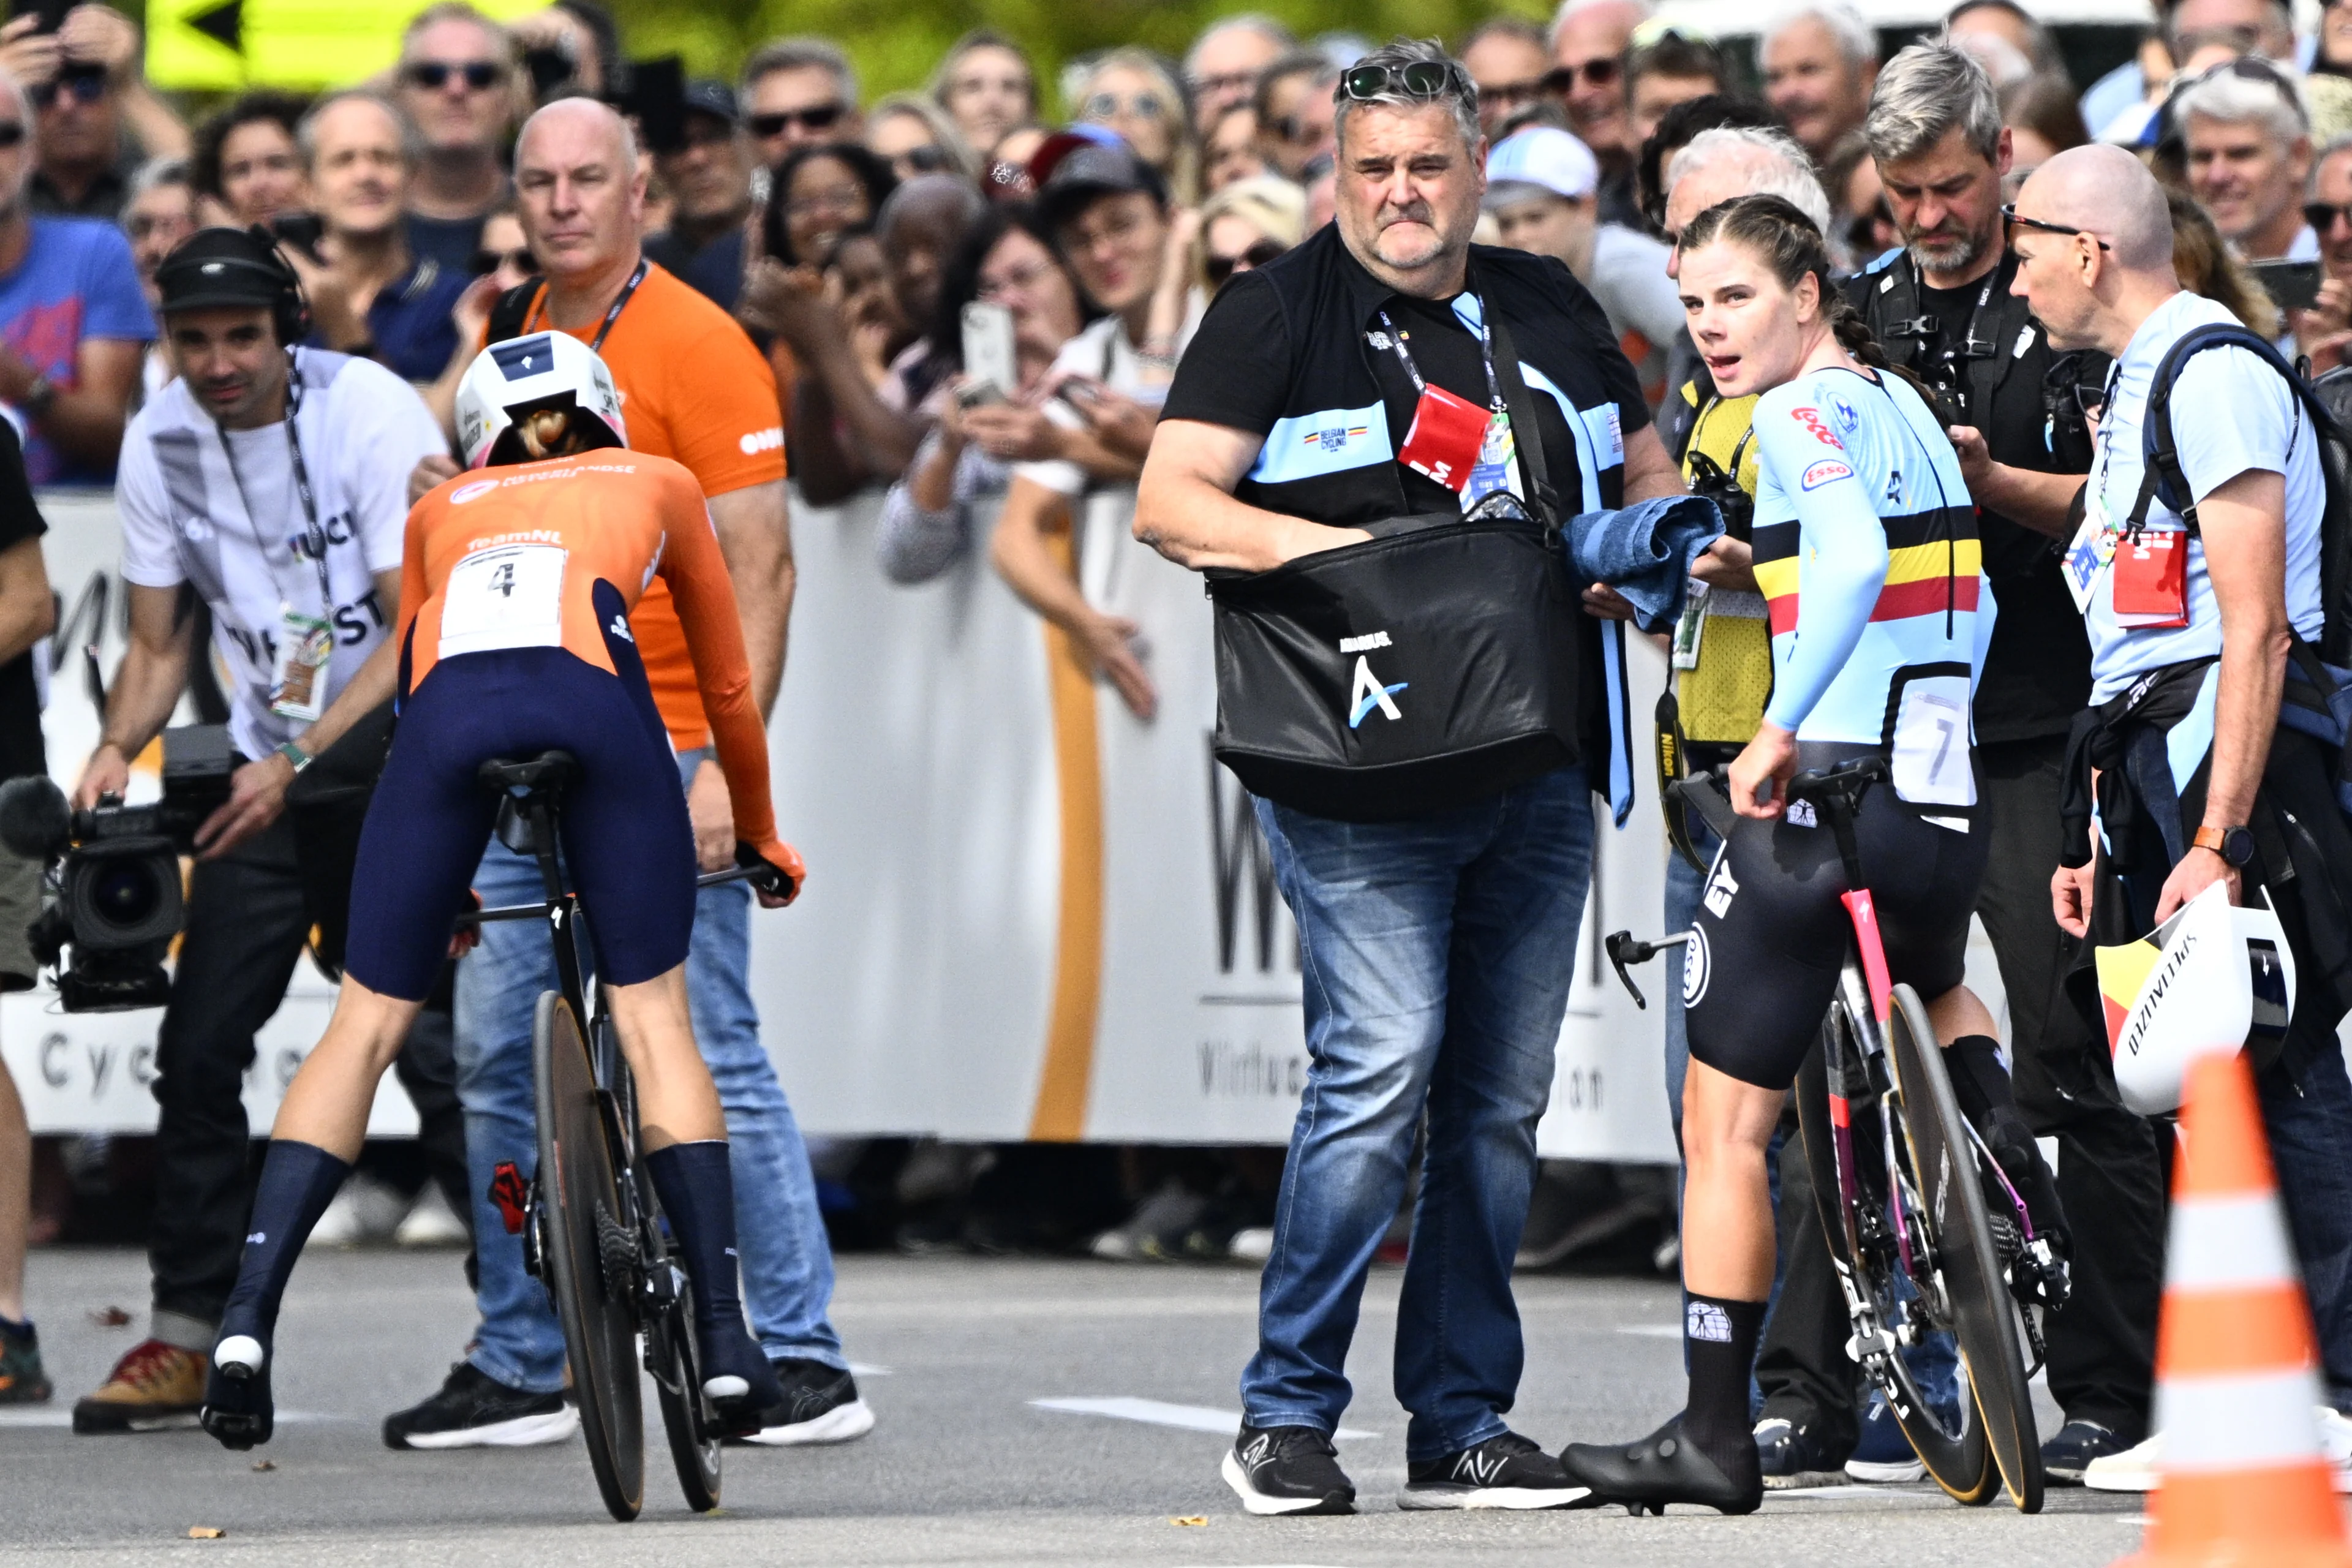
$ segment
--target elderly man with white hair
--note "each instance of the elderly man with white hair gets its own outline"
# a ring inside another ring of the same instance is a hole
[[[2284,69],[2254,57],[2243,57],[2213,68],[2175,97],[2171,110],[2186,143],[2190,190],[2224,236],[2246,260],[2318,260],[2320,243],[2299,206],[2311,166],[2310,121],[2294,80]]]
[[[2323,637],[2322,533],[2328,482],[2290,370],[2258,349],[2228,340],[2173,357],[2193,332],[2242,329],[2222,306],[2183,290],[2174,271],[2172,227],[2163,192],[2135,157],[2116,147],[2089,146],[2059,153],[2026,182],[2011,212],[2017,289],[2060,346],[2098,350],[2116,360],[2077,534],[2064,563],[2091,640],[2093,694],[2069,756],[2062,863],[2051,883],[2054,915],[2070,935],[2105,946],[2141,937],[2217,884],[2234,905],[2263,901],[2275,912],[2303,980],[2283,1042],[2250,1052],[2259,1100],[2312,1309],[2336,1453],[2352,1395],[2352,1087],[2335,1030],[2346,1009],[2318,953],[2340,949],[2347,920],[2335,892],[2352,879],[2352,829],[2332,794],[2336,748],[2279,720],[2295,676],[2295,647]],[[2164,371],[2176,456],[2160,491],[2146,486],[2145,446]],[[2130,1489],[2153,1483],[2151,1447],[2091,1464],[2085,1482]],[[2127,531],[2140,548],[2116,548]]]
[[[1843,137],[1862,124],[1881,58],[1876,36],[1861,14],[1842,0],[1803,0],[1769,21],[1760,33],[1759,56],[1766,100],[1787,123],[1792,134],[1817,163],[1824,162]]]

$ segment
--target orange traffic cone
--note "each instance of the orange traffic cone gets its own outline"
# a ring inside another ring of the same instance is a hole
[[[2162,1486],[2151,1499],[2152,1520],[2141,1552],[2125,1562],[2133,1568],[2347,1568],[2352,1553],[2313,1415],[2319,1396],[2314,1331],[2283,1217],[2250,1071],[2241,1054],[2207,1054],[2190,1062],[2184,1083],[2183,1146],[2176,1182],[2158,1350],[2158,1429],[2163,1434]]]

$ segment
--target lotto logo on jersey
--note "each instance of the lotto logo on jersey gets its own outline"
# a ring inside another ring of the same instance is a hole
[[[499,487],[500,481],[497,479],[479,479],[462,486],[451,493],[449,498],[451,505],[463,505],[491,492]]]
[[[1792,409],[1791,417],[1808,429],[1818,442],[1843,451],[1843,440],[1827,425],[1817,408],[1808,406]]]
[[[784,437],[781,426],[772,426],[764,429],[746,434],[740,438],[739,446],[743,455],[751,456],[766,451],[782,448]]]
[[[1846,463],[1834,459],[1822,459],[1812,464],[1803,471],[1801,481],[1801,489],[1810,491],[1825,484],[1852,477],[1853,470]]]

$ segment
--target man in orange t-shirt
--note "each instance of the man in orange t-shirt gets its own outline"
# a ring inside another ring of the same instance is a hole
[[[526,235],[547,276],[507,335],[553,328],[596,347],[618,383],[632,448],[673,458],[692,472],[706,495],[740,605],[754,698],[763,714],[772,705],[782,669],[793,584],[779,405],[772,373],[741,329],[718,307],[641,255],[643,183],[626,123],[593,100],[562,100],[532,115],[516,146],[516,181]],[[461,1093],[467,1114],[483,1321],[472,1347],[437,1394],[386,1420],[390,1446],[436,1447],[562,1440],[577,1426],[563,1400],[562,1333],[541,1289],[522,1271],[520,1237],[495,1194],[517,1191],[536,1160],[529,1044],[533,1000],[554,981],[545,933],[519,923],[487,928],[481,946],[458,967],[457,1021]],[[871,1427],[828,1315],[834,1272],[804,1147],[763,1047],[748,987],[750,896],[737,884],[704,890],[698,902],[688,979],[697,1039],[719,1089],[729,1130],[746,1308],[788,1396],[761,1436],[770,1443],[842,1441]],[[683,637],[666,588],[657,581],[631,615],[650,684],[679,757],[698,848],[709,869],[732,863],[734,829]],[[475,887],[491,903],[530,901],[537,869],[494,843]],[[427,460],[411,485],[415,494],[457,471],[453,462]]]

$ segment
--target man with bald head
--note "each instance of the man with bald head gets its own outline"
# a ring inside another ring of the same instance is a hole
[[[1556,66],[1547,79],[1555,86],[1573,130],[1601,162],[1600,216],[1603,222],[1641,226],[1633,184],[1638,144],[1632,129],[1622,63],[1634,29],[1653,14],[1647,0],[1564,0],[1553,19],[1548,41]]]
[[[640,252],[645,180],[626,122],[595,100],[571,98],[543,107],[525,123],[515,153],[521,224],[547,278],[502,296],[489,321],[493,340],[558,330],[592,345],[608,364],[622,394],[631,449],[674,458],[693,473],[704,490],[739,604],[753,693],[764,714],[778,691],[793,587],[778,396],[769,363],[730,316]],[[687,976],[697,1037],[726,1110],[746,1303],[754,1332],[785,1387],[786,1405],[765,1414],[760,1441],[788,1443],[845,1441],[871,1427],[828,1317],[833,1268],[803,1144],[763,1047],[749,988],[749,892],[736,882],[698,896]],[[533,999],[555,983],[545,933],[501,923],[459,967],[455,1016],[478,1233],[480,1330],[439,1394],[385,1422],[392,1447],[443,1447],[554,1440],[566,1433],[545,1416],[564,1388],[563,1341],[543,1290],[523,1272],[520,1244],[492,1195],[535,1164],[530,1046]],[[632,614],[632,628],[678,763],[704,869],[732,865],[734,829],[677,610],[656,584]],[[493,842],[472,884],[491,905],[534,901],[536,866]],[[455,471],[445,460],[427,460],[411,485]]]
[[[2093,693],[2069,755],[2064,847],[2052,887],[2055,916],[2070,934],[2109,945],[2141,936],[2216,883],[2238,904],[2259,889],[2278,915],[2304,980],[2284,1044],[2272,1059],[2254,1058],[2257,1089],[2310,1296],[2331,1405],[2352,1410],[2352,1088],[2334,1030],[2344,1011],[2315,949],[2341,940],[2344,918],[2332,892],[2352,877],[2352,832],[2333,796],[2334,748],[2279,721],[2283,699],[2294,700],[2291,646],[2320,639],[2324,623],[2320,563],[2326,481],[2289,374],[2251,347],[2216,346],[2180,359],[2168,382],[2178,464],[2159,496],[2144,489],[2144,429],[2159,366],[2189,332],[2235,321],[2221,305],[2183,290],[2173,270],[2171,228],[2164,194],[2139,161],[2116,147],[2093,144],[2057,154],[2027,180],[2015,205],[2016,289],[2061,346],[2097,349],[2116,360],[2078,531],[2064,563],[2091,640]],[[2095,858],[2089,829],[2093,762],[2104,837]],[[2092,1483],[2127,1455],[2093,1465]],[[2148,767],[2117,765],[2125,757],[2158,759]]]

